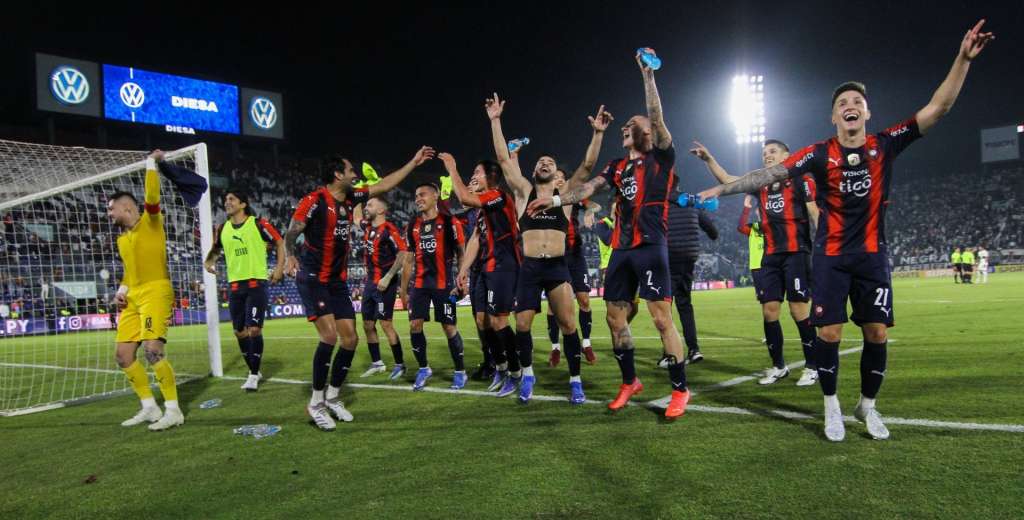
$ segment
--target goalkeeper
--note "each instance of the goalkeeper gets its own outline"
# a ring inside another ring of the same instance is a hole
[[[184,423],[184,417],[179,406],[174,371],[170,363],[165,357],[165,343],[171,317],[174,295],[169,274],[164,219],[160,211],[160,181],[157,171],[157,162],[163,159],[163,152],[155,150],[146,161],[144,212],[140,213],[137,199],[131,193],[123,191],[113,194],[108,201],[108,217],[124,231],[116,241],[124,268],[124,277],[114,300],[121,310],[117,325],[116,346],[116,359],[141,402],[142,408],[135,416],[123,422],[121,426],[132,426],[147,422],[151,431],[165,430]],[[160,387],[166,410],[162,413],[153,396],[146,371],[135,355],[140,345]]]

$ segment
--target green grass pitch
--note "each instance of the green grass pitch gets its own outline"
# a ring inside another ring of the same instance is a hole
[[[893,286],[897,327],[891,329],[887,377],[877,404],[884,416],[909,420],[892,424],[890,441],[870,441],[862,424],[847,423],[847,440],[834,444],[823,439],[820,389],[794,386],[798,374],[766,388],[751,380],[710,388],[765,369],[770,363],[762,339],[760,310],[750,288],[696,293],[694,306],[705,361],[687,370],[694,397],[685,417],[665,423],[657,410],[635,405],[610,415],[601,402],[573,408],[567,401],[535,401],[528,405],[469,393],[411,392],[387,388],[347,388],[343,395],[356,420],[324,434],[306,423],[307,384],[266,381],[258,393],[243,394],[239,380],[205,378],[180,386],[186,425],[160,434],[118,426],[138,408],[132,395],[30,415],[0,418],[0,518],[290,518],[313,517],[364,518],[650,517],[677,518],[923,517],[1024,518],[1024,355],[1024,274],[991,275],[989,285],[955,286],[950,279],[900,279]],[[308,381],[315,334],[310,324],[294,319],[267,322],[264,372],[269,378]],[[602,301],[594,300],[594,345],[600,361],[582,370],[589,401],[611,400],[621,380],[610,348]],[[666,373],[655,366],[661,346],[644,309],[634,323],[638,372],[646,387],[636,404],[661,398],[670,392]],[[534,326],[537,394],[562,399],[568,396],[567,366],[546,367],[548,345],[542,317]],[[439,325],[427,324],[434,388],[448,388],[452,364]],[[850,416],[859,391],[858,352],[841,357],[840,400]],[[234,426],[263,422],[282,425],[282,433],[260,441],[231,434]],[[468,368],[481,357],[468,308],[459,310]],[[222,326],[226,375],[244,376],[244,367],[228,327]],[[385,376],[359,379],[369,362],[363,337],[348,382],[387,385]],[[802,359],[793,322],[784,318],[788,363]],[[408,361],[412,363],[405,314],[395,315]],[[860,346],[860,331],[848,325],[841,350]],[[970,429],[943,422],[1011,426],[1000,431]],[[222,407],[203,411],[197,404],[211,398],[223,398]],[[23,338],[0,340],[0,351],[31,342]],[[485,391],[483,383],[471,382],[467,390]],[[392,364],[388,347],[382,346],[385,362]],[[168,359],[176,360],[173,336]]]

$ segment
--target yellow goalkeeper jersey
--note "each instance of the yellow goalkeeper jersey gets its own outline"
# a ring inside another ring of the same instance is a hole
[[[122,283],[130,288],[155,281],[170,281],[167,259],[166,237],[163,217],[160,211],[160,181],[156,171],[147,169],[145,180],[145,210],[134,227],[120,235],[117,240],[118,249],[124,266],[124,276]]]

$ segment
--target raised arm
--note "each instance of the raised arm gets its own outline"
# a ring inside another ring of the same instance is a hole
[[[411,160],[399,169],[383,177],[378,183],[368,186],[368,195],[371,197],[386,193],[390,191],[394,188],[403,180],[417,167],[434,157],[435,153],[434,149],[428,146],[424,146],[419,149]]]
[[[148,157],[146,161],[146,171],[144,184],[145,190],[144,206],[147,214],[156,214],[160,212],[160,183],[157,165],[156,162],[164,160],[164,153],[160,150],[154,150]]]
[[[518,161],[511,158],[503,132],[500,119],[506,101],[500,99],[497,93],[494,93],[494,97],[485,99],[485,108],[490,121],[492,133],[492,139],[495,150],[496,158],[501,168],[507,182],[517,196],[528,196],[531,189],[530,183],[522,174]]]
[[[590,176],[597,161],[602,143],[604,134],[610,124],[614,119],[610,113],[606,111],[604,105],[601,105],[594,116],[587,116],[593,130],[592,138],[589,144],[582,162],[567,182],[568,187],[572,188],[586,182]]]
[[[703,161],[711,174],[722,184],[731,182],[737,180],[738,177],[731,175],[719,164],[715,158],[704,145],[697,141],[693,141],[694,147],[690,151],[690,153]]]
[[[958,54],[948,74],[933,95],[928,104],[917,112],[916,117],[919,130],[922,136],[945,115],[949,112],[958,97],[971,63],[991,40],[995,38],[994,34],[990,32],[986,33],[980,31],[986,20],[982,19],[964,35]]]
[[[660,97],[654,77],[654,71],[641,60],[639,52],[635,57],[643,76],[648,117],[650,119],[652,134],[652,141],[655,147],[662,150],[668,149],[672,144],[672,137],[667,128],[664,118]]]
[[[450,154],[445,152],[439,154],[438,157],[442,162],[451,179],[452,186],[452,190],[461,203],[465,206],[478,208],[482,206],[482,202],[477,194],[473,193],[463,181],[457,169],[455,158]]]

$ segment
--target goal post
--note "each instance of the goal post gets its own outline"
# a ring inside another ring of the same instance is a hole
[[[115,243],[120,231],[106,215],[106,200],[113,192],[126,191],[142,200],[146,152],[53,146],[0,140],[0,415],[24,414],[130,392],[130,386],[113,359],[117,310],[112,300],[124,272]],[[168,267],[176,294],[166,350],[182,382],[212,375],[223,376],[220,348],[218,291],[215,276],[203,270],[202,259],[214,242],[210,191],[204,194],[197,209],[186,203],[168,180],[161,177],[161,209],[165,218]],[[207,146],[202,143],[166,153],[165,161],[191,169],[209,181]]]

